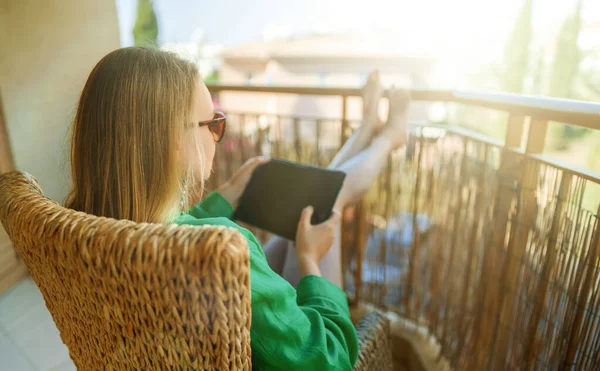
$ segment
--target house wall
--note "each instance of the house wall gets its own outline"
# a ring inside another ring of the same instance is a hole
[[[61,202],[67,194],[69,180],[67,159],[68,131],[76,106],[78,96],[91,70],[101,57],[119,47],[119,32],[115,1],[46,0],[42,2],[33,0],[0,0],[0,87],[3,99],[8,132],[16,168],[32,173],[40,183],[46,195]]]
[[[307,57],[274,60],[258,63],[242,59],[225,59],[220,72],[220,82],[224,84],[255,85],[334,87],[344,86],[357,87],[363,84],[369,72],[377,68],[381,71],[382,81],[386,86],[394,85],[406,87],[421,88],[426,87],[433,64],[426,61],[407,58],[398,58],[391,60],[381,60],[362,58],[343,60],[328,58],[315,58]],[[321,97],[225,92],[220,95],[219,100],[224,110],[232,112],[245,112],[337,118],[341,117],[341,99],[337,97]],[[428,104],[413,104],[410,116],[410,120],[428,120]],[[348,118],[360,120],[362,110],[361,99],[350,99],[347,108]],[[385,102],[381,106],[381,116],[385,117],[387,110]]]
[[[98,60],[110,51],[120,46],[115,1],[47,0],[43,1],[25,0],[0,0],[0,95],[2,99],[5,122],[15,167],[34,175],[47,196],[58,201],[63,201],[68,191],[69,178],[68,153],[68,131],[80,92],[90,71]],[[0,226],[0,294],[23,276],[26,270],[14,251],[4,230]]]

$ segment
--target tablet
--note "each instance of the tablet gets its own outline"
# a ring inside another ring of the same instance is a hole
[[[312,224],[319,224],[327,220],[330,216],[346,175],[344,172],[331,170],[299,164],[277,159],[272,159],[267,163],[256,168],[240,199],[232,219],[263,229],[292,241],[295,240],[297,228],[302,210],[308,206],[313,206],[314,210]]]

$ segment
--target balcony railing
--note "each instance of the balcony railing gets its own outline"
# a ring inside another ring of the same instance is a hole
[[[502,94],[416,90],[411,93],[414,101],[443,102],[508,112],[506,140],[500,141],[458,126],[424,123],[412,125],[408,146],[390,156],[386,169],[369,195],[360,204],[344,212],[342,261],[344,272],[344,287],[353,302],[368,302],[395,313],[426,331],[439,344],[441,355],[457,370],[597,370],[600,364],[600,203],[600,173],[564,164],[543,152],[549,120],[594,129],[600,129],[600,104]],[[359,94],[358,89],[230,86],[210,86],[214,94],[275,94],[337,97],[338,118],[307,117],[259,112],[236,112],[234,107],[224,107],[229,113],[228,139],[217,154],[216,182],[222,182],[248,157],[263,154],[324,166],[350,133],[355,122],[347,114],[348,101]]]

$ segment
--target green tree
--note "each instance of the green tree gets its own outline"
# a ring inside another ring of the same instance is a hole
[[[547,75],[545,65],[545,54],[543,49],[536,50],[536,56],[533,58],[536,60],[535,65],[532,76],[532,84],[531,88],[530,93],[534,95],[542,95],[545,90],[543,87],[543,84]]]
[[[583,59],[578,73],[582,92],[577,94],[577,99],[590,100],[598,100],[600,97],[600,67],[600,52],[596,51],[590,51],[584,60]]]
[[[525,0],[505,48],[504,55],[504,60],[501,79],[501,87],[503,91],[518,93],[522,93],[524,89],[524,82],[528,72],[530,53],[530,45],[532,37],[533,0]]]
[[[156,15],[153,8],[153,2],[150,0],[138,0],[137,9],[137,18],[133,30],[134,44],[137,46],[142,46],[157,45],[158,41],[158,25]]]
[[[491,65],[475,73],[469,74],[470,85],[482,89],[500,89],[507,92],[522,93],[524,89],[524,83],[527,76],[530,56],[530,46],[532,39],[533,0],[524,0],[518,16],[505,46],[503,58],[500,63]],[[481,133],[501,140],[505,139],[506,131],[507,114],[492,111],[470,107],[458,107],[453,118],[461,125]],[[484,121],[489,125],[480,125]]]
[[[209,75],[204,78],[204,82],[207,84],[218,84],[219,82],[219,75],[218,70],[213,70]]]
[[[590,62],[587,67],[583,66],[583,71],[580,71],[582,85],[583,85],[586,91],[585,98],[596,100],[600,97],[600,70],[595,66],[600,66],[600,53],[595,52],[588,56]],[[600,170],[600,130],[593,130],[590,136],[590,151],[588,155],[588,167],[596,171]]]
[[[572,98],[575,83],[579,67],[582,57],[582,53],[578,46],[578,42],[581,25],[581,13],[583,0],[578,0],[576,7],[575,12],[564,21],[560,30],[556,43],[556,49],[551,70],[548,94],[550,96],[564,98]],[[585,134],[586,130],[577,128],[562,124],[552,124],[549,129],[549,139],[550,145],[558,149],[567,149],[569,141]]]
[[[559,33],[556,45],[556,50],[553,62],[548,94],[555,97],[568,98],[572,97],[574,83],[582,56],[581,52],[578,45],[578,40],[581,27],[581,12],[583,0],[578,0],[574,14],[567,18],[564,22]]]

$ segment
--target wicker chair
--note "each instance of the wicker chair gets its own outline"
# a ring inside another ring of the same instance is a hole
[[[246,241],[237,231],[223,227],[193,227],[142,223],[98,217],[64,208],[44,197],[35,179],[26,173],[12,172],[0,176],[0,219],[39,288],[77,368],[82,370],[165,369],[251,370],[249,263]],[[362,349],[356,370],[384,370],[392,367],[389,345],[389,325],[385,317],[377,313],[368,314],[357,326]]]

